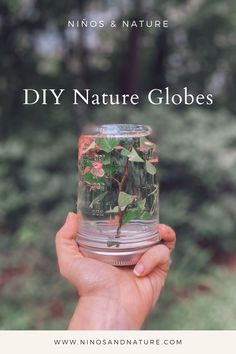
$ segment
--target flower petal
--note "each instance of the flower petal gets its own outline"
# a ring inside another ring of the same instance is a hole
[[[93,175],[93,176],[98,177],[103,177],[105,173],[106,172],[102,169],[104,168],[98,168],[92,167],[90,171]]]
[[[92,167],[87,166],[87,168],[86,166],[82,172],[83,176],[84,175],[89,172],[90,172],[91,168]]]

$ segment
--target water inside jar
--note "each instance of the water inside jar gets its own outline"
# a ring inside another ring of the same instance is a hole
[[[82,215],[79,232],[80,236],[96,242],[106,242],[108,247],[118,247],[142,238],[151,238],[157,232],[158,216],[158,191],[157,168],[158,161],[157,146],[150,140],[150,127],[140,126],[135,126],[135,132],[132,124],[122,128],[118,125],[113,127],[103,126],[93,135],[81,135],[79,139],[79,177],[78,200],[78,209]]]

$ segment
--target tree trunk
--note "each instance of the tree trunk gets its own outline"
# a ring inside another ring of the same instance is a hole
[[[120,89],[121,93],[127,94],[131,94],[137,91],[139,66],[140,60],[140,52],[141,44],[142,28],[138,28],[132,27],[129,31],[127,52],[125,54],[123,58],[123,65],[121,69],[120,82]],[[136,21],[142,18],[142,14],[141,1],[139,0],[135,0],[133,6],[134,6],[135,16],[130,17],[130,21]]]

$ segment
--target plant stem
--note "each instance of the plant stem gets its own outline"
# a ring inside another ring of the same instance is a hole
[[[125,164],[124,173],[120,182],[118,182],[119,192],[119,193],[123,191],[124,185],[126,180],[128,176],[128,163],[129,161],[128,156]],[[117,230],[116,238],[120,237],[119,232],[120,234],[120,229],[122,225],[122,219],[124,214],[126,210],[126,209],[122,211],[120,207],[119,208],[118,216],[119,218],[119,224]]]

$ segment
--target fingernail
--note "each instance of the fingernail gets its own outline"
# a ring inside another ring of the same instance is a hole
[[[165,224],[160,224],[159,227],[160,225],[159,231],[160,235],[162,233],[168,233],[166,234],[171,235],[175,234],[175,231],[169,226]]]
[[[133,271],[135,275],[140,276],[141,276],[144,271],[144,265],[142,263],[138,263],[138,265],[137,263]]]
[[[168,225],[165,224],[165,227],[167,231],[173,233],[174,232],[173,228]]]

